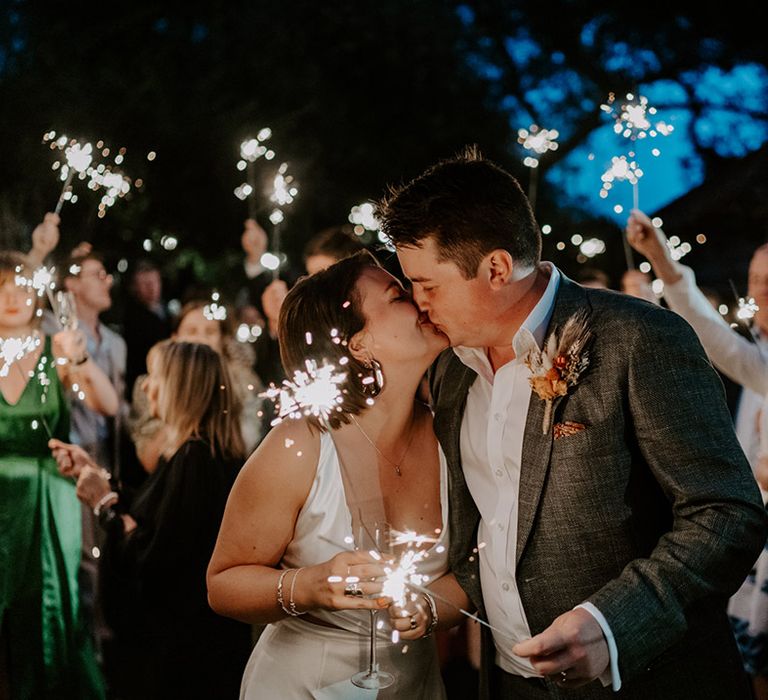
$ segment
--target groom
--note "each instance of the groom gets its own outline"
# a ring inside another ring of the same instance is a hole
[[[751,694],[725,613],[725,602],[744,580],[766,539],[766,515],[748,465],[736,441],[720,383],[692,329],[680,317],[657,306],[616,293],[583,288],[540,259],[541,237],[528,202],[514,177],[469,150],[460,157],[440,163],[389,196],[380,209],[384,231],[393,241],[419,307],[452,342],[430,373],[436,431],[449,463],[451,498],[451,566],[457,578],[494,631],[484,642],[483,692],[493,698],[638,698],[747,699]]]

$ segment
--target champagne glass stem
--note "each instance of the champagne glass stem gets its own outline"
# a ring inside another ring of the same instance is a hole
[[[376,649],[376,622],[377,610],[370,610],[370,643],[369,666],[369,674],[374,675],[378,669]]]

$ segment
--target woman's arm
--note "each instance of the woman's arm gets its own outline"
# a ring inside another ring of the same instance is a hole
[[[115,416],[119,408],[119,400],[117,392],[108,377],[88,355],[86,351],[84,334],[77,330],[63,330],[53,336],[54,356],[67,359],[66,363],[57,365],[60,379],[67,388],[82,391],[83,400],[87,407],[106,416]]]
[[[305,422],[288,420],[278,425],[270,432],[242,469],[230,494],[215,549],[208,570],[207,578],[209,603],[218,614],[252,623],[266,623],[280,620],[286,616],[278,601],[277,591],[282,572],[276,568],[293,536],[296,519],[311,489],[319,457],[320,446],[318,436],[312,434]],[[387,605],[376,600],[344,596],[344,578],[355,575],[361,579],[379,576],[384,572],[366,552],[342,552],[328,562],[286,574],[283,580],[284,603],[288,607],[291,588],[296,609],[303,612],[313,609],[377,609]],[[381,585],[364,583],[360,587],[367,595],[379,591]]]

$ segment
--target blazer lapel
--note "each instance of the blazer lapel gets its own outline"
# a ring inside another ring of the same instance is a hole
[[[521,469],[518,500],[518,527],[516,549],[516,561],[518,565],[532,531],[542,492],[544,488],[550,465],[550,459],[553,443],[553,431],[550,427],[546,434],[541,431],[546,403],[535,394],[531,393],[522,448]],[[570,316],[582,309],[589,308],[584,290],[561,273],[561,278],[555,304],[545,339],[552,333],[560,329]],[[553,400],[550,426],[554,424],[558,408],[564,397],[560,396]]]

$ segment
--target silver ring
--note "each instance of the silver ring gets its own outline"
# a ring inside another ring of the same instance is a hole
[[[410,621],[409,626],[411,631],[412,630],[416,629],[417,625],[418,624],[415,616],[410,616]]]
[[[344,595],[350,597],[363,597],[364,594],[357,582],[353,582],[346,585],[344,589]]]

